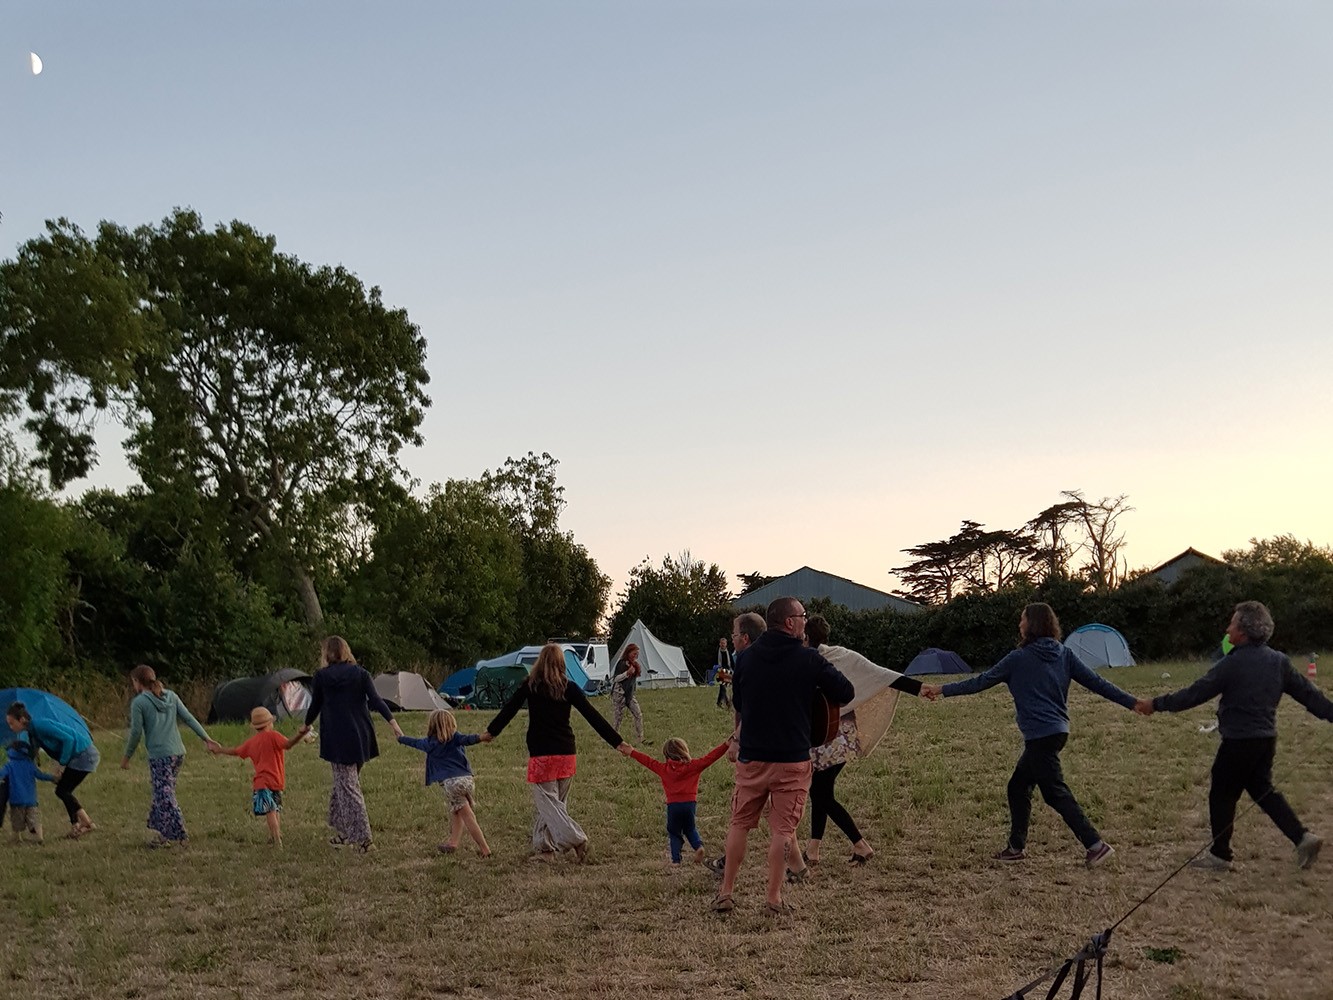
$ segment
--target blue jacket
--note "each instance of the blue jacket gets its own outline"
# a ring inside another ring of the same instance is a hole
[[[312,685],[312,697],[305,721],[312,726],[322,713],[324,721],[319,729],[321,758],[333,764],[360,765],[379,755],[378,746],[369,711],[372,707],[388,721],[393,721],[393,715],[374,687],[370,674],[356,663],[334,663],[315,671]]]
[[[1132,710],[1136,698],[1089,669],[1068,647],[1051,638],[1041,638],[1006,655],[1000,662],[981,674],[942,686],[942,694],[946,697],[976,693],[1002,683],[1008,685],[1015,704],[1017,724],[1026,742],[1070,731],[1067,706],[1068,690],[1072,680],[1099,695]]]
[[[29,808],[37,807],[36,780],[55,781],[54,777],[39,770],[25,749],[9,749],[8,760],[4,767],[0,769],[0,782],[8,781],[8,803],[10,807]]]
[[[456,733],[449,740],[442,742],[429,737],[415,738],[404,736],[397,738],[400,744],[413,747],[426,753],[426,786],[442,782],[447,779],[468,776],[472,773],[464,748],[476,744],[481,740],[479,734]]]
[[[45,752],[62,766],[67,766],[72,758],[85,751],[92,745],[92,738],[86,729],[76,729],[59,722],[43,719],[34,719],[28,724],[27,731],[29,741]]]

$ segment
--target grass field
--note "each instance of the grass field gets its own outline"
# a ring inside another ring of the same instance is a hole
[[[330,778],[313,745],[289,753],[284,850],[266,847],[262,822],[248,815],[250,764],[209,755],[191,735],[179,795],[193,843],[183,850],[150,851],[142,847],[149,789],[142,755],[128,772],[117,769],[121,733],[98,732],[104,762],[81,796],[100,829],[78,843],[60,839],[65,815],[46,785],[40,790],[49,839],[44,847],[0,845],[0,977],[11,994],[60,998],[255,997],[658,997],[997,998],[1008,994],[1116,919],[1206,840],[1207,775],[1217,736],[1198,732],[1210,709],[1143,719],[1076,688],[1070,700],[1074,732],[1064,758],[1068,782],[1118,854],[1101,870],[1084,871],[1081,848],[1052,812],[1037,801],[1027,863],[1002,868],[988,859],[1008,831],[1004,787],[1021,745],[1005,689],[931,705],[905,698],[890,734],[871,759],[848,767],[838,791],[879,853],[864,869],[843,864],[847,844],[831,826],[822,864],[790,894],[800,911],[775,919],[763,911],[760,834],[754,836],[730,917],[708,912],[716,881],[701,868],[667,871],[661,790],[654,775],[614,753],[576,720],[581,759],[570,806],[593,840],[588,866],[526,864],[530,818],[521,717],[497,742],[472,749],[480,818],[495,855],[437,855],[446,815],[437,792],[422,789],[423,755],[396,745],[380,723],[383,754],[363,774],[377,847],[365,857],[329,848],[323,821]],[[1116,932],[1107,965],[1107,998],[1327,998],[1333,962],[1327,950],[1333,855],[1306,873],[1295,868],[1290,846],[1257,809],[1237,823],[1237,871],[1223,877],[1186,871]],[[1333,835],[1332,729],[1287,700],[1283,707],[1276,779],[1308,826]],[[642,693],[649,743],[679,734],[700,754],[726,736],[730,724],[710,689]],[[723,760],[703,776],[698,820],[711,854],[724,836],[731,767]],[[1194,680],[1202,665],[1165,664],[1114,671],[1114,680],[1137,694],[1154,694]],[[492,713],[460,713],[464,731],[480,730]],[[232,725],[212,732],[230,746],[247,731]],[[423,731],[422,716],[403,715],[409,734]]]

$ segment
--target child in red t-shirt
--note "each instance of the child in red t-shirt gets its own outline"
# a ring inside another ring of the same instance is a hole
[[[696,825],[696,814],[698,787],[702,771],[721,758],[728,748],[730,740],[724,742],[699,759],[692,759],[686,741],[672,737],[663,744],[664,761],[659,761],[624,744],[618,749],[625,755],[631,757],[660,777],[667,800],[667,829],[672,865],[680,865],[683,844],[687,839],[694,850],[696,863],[702,863],[704,856],[703,844]]]
[[[293,748],[310,730],[310,725],[303,725],[291,739],[273,730],[274,716],[265,707],[256,707],[251,714],[251,725],[256,731],[254,735],[235,748],[220,748],[214,752],[251,760],[254,768],[252,807],[254,815],[265,817],[270,835],[270,843],[278,847],[282,846],[280,820],[282,805],[282,794],[285,787],[285,752]]]

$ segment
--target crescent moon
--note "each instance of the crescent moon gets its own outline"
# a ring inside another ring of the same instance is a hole
[[[43,69],[43,63],[40,57],[34,52],[30,52],[31,71],[33,75],[40,75]]]

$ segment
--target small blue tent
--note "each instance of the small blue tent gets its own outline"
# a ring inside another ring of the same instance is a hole
[[[1092,623],[1078,628],[1065,639],[1064,643],[1089,668],[1133,666],[1135,662],[1127,642],[1121,633],[1112,627],[1097,623]]]
[[[477,667],[470,667],[456,671],[448,676],[442,683],[438,689],[441,694],[456,698],[463,698],[472,691],[477,671]]]
[[[915,657],[903,672],[907,676],[913,676],[943,674],[957,674],[970,673],[971,669],[959,655],[953,652],[932,647],[924,650]]]

